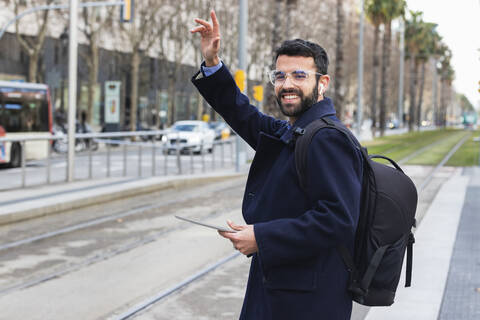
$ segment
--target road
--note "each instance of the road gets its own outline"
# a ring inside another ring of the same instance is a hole
[[[218,236],[215,231],[175,219],[174,214],[200,218],[207,222],[221,224],[227,219],[242,222],[240,209],[246,177],[182,189],[171,189],[160,192],[130,198],[0,227],[0,244],[3,245],[40,235],[48,235],[43,239],[0,250],[0,297],[1,319],[115,319],[127,310],[151,297],[167,290],[216,262],[234,253],[231,244]],[[138,319],[233,319],[239,316],[248,270],[249,259],[239,256],[137,315]],[[421,222],[422,216],[441,185],[453,172],[453,168],[442,168],[420,196],[417,219]],[[73,226],[113,214],[121,215],[127,213],[132,213],[122,218],[112,218],[106,222],[48,237],[49,232]],[[430,172],[429,167],[405,166],[407,172],[418,186]],[[353,319],[363,319],[368,309],[355,305]]]

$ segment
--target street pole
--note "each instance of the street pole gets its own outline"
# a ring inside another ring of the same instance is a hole
[[[399,81],[398,104],[398,119],[399,127],[403,127],[403,110],[404,80],[404,74],[405,42],[404,44],[405,38],[404,34],[405,30],[404,22],[402,18],[399,19],[400,29],[400,50],[399,73]]]
[[[75,131],[76,109],[77,73],[77,24],[78,4],[77,0],[70,0],[69,42],[69,46],[68,91],[68,154],[67,169],[68,167],[67,181],[71,183],[74,179],[74,163],[75,141]]]
[[[363,55],[364,21],[364,0],[361,0],[361,10],[359,31],[358,68],[358,89],[357,106],[358,104],[357,111],[357,136],[360,140],[362,122],[363,110],[362,102],[363,94],[363,59],[364,61]]]
[[[238,48],[239,69],[244,71],[246,75],[247,65],[247,51],[246,47],[248,28],[248,0],[239,0],[239,29]],[[236,137],[236,171],[239,172],[246,161],[246,149],[243,142],[238,134]],[[245,82],[244,90],[245,95],[247,91],[247,86]],[[244,78],[247,83],[248,75]]]

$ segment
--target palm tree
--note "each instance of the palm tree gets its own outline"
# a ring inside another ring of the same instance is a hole
[[[384,31],[382,47],[382,55],[381,78],[380,112],[379,123],[380,121],[380,135],[383,136],[385,131],[386,109],[388,82],[388,69],[390,65],[391,41],[391,21],[404,15],[406,6],[405,0],[385,0],[381,2],[382,21],[385,27]]]
[[[440,67],[439,72],[441,76],[441,87],[440,108],[439,117],[440,125],[444,127],[446,126],[446,119],[447,101],[449,97],[448,91],[450,91],[452,83],[454,79],[454,71],[450,64],[451,58],[451,52],[449,48],[445,46],[442,47],[443,54],[440,59]]]
[[[422,12],[417,11],[417,12],[410,11],[410,18],[406,20],[405,31],[405,42],[406,54],[405,59],[409,59],[410,65],[409,98],[410,102],[408,122],[409,131],[413,131],[414,125],[416,95],[417,80],[418,62],[416,58],[420,50],[421,45],[422,25],[423,22],[422,17]]]
[[[372,134],[375,135],[376,125],[376,118],[377,83],[379,64],[378,44],[379,40],[380,26],[382,23],[382,19],[381,6],[382,0],[367,0],[366,5],[366,14],[368,18],[374,27],[373,57],[372,78],[371,101],[371,106]]]
[[[334,83],[334,101],[336,108],[338,118],[341,119],[343,118],[343,105],[344,97],[342,85],[343,79],[343,74],[342,70],[344,57],[343,40],[344,32],[343,33],[345,21],[343,9],[343,0],[337,0],[337,22],[336,45],[335,74]]]
[[[416,109],[416,121],[418,131],[421,126],[422,105],[425,80],[425,73],[426,65],[429,60],[436,52],[441,38],[436,30],[436,24],[432,23],[422,23],[421,26],[421,44],[419,52],[416,58],[419,65],[421,65],[421,73],[419,87],[419,94],[418,101]]]

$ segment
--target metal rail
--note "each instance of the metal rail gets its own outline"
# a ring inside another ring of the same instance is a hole
[[[95,176],[93,173],[93,153],[91,147],[86,146],[92,143],[105,145],[106,149],[106,176],[111,178],[112,154],[111,146],[115,146],[120,145],[124,146],[123,151],[123,177],[127,177],[127,148],[137,148],[137,177],[142,178],[142,161],[144,157],[142,148],[150,148],[151,168],[150,176],[154,176],[158,175],[158,171],[156,167],[157,158],[157,151],[164,153],[165,157],[159,161],[165,161],[163,175],[168,175],[167,164],[169,159],[168,155],[170,150],[173,150],[175,156],[176,173],[179,174],[186,172],[181,156],[183,152],[190,156],[190,173],[194,173],[197,164],[200,163],[202,173],[206,171],[204,150],[204,145],[192,144],[181,144],[169,145],[162,141],[156,141],[157,137],[168,135],[171,137],[173,133],[163,130],[158,130],[154,131],[121,132],[105,133],[79,133],[75,134],[75,140],[83,144],[88,154],[88,175],[79,179],[91,179]],[[20,166],[21,170],[20,185],[23,188],[27,186],[26,180],[26,168],[27,164],[25,156],[27,152],[28,142],[41,141],[48,141],[45,160],[46,166],[46,174],[45,183],[48,184],[52,183],[51,171],[52,160],[52,144],[56,141],[66,142],[66,136],[58,136],[47,134],[32,137],[27,135],[19,135],[7,138],[0,138],[0,144],[4,142],[15,143],[19,144],[20,148],[21,160]],[[230,162],[234,161],[233,154],[227,155],[224,152],[224,144],[230,144],[230,150],[234,149],[231,144],[235,143],[235,139],[229,139],[217,140],[213,141],[211,158],[212,164],[211,170],[216,170],[215,148],[221,148],[221,155],[218,166],[223,168],[225,165],[226,157],[230,156]],[[195,158],[190,150],[195,147],[200,147],[201,159]],[[142,142],[138,141],[118,140],[118,138],[130,138],[132,137],[146,139],[147,141]],[[83,154],[80,152],[76,152],[76,155]],[[66,182],[69,177],[65,177]]]

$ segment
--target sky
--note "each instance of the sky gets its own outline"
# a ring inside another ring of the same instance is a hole
[[[455,75],[454,86],[457,92],[465,94],[472,104],[480,111],[480,92],[478,91],[480,78],[480,0],[458,0],[454,1],[442,0],[407,0],[408,10],[422,11],[424,21],[438,24],[437,30],[452,51],[452,65],[455,71]]]

